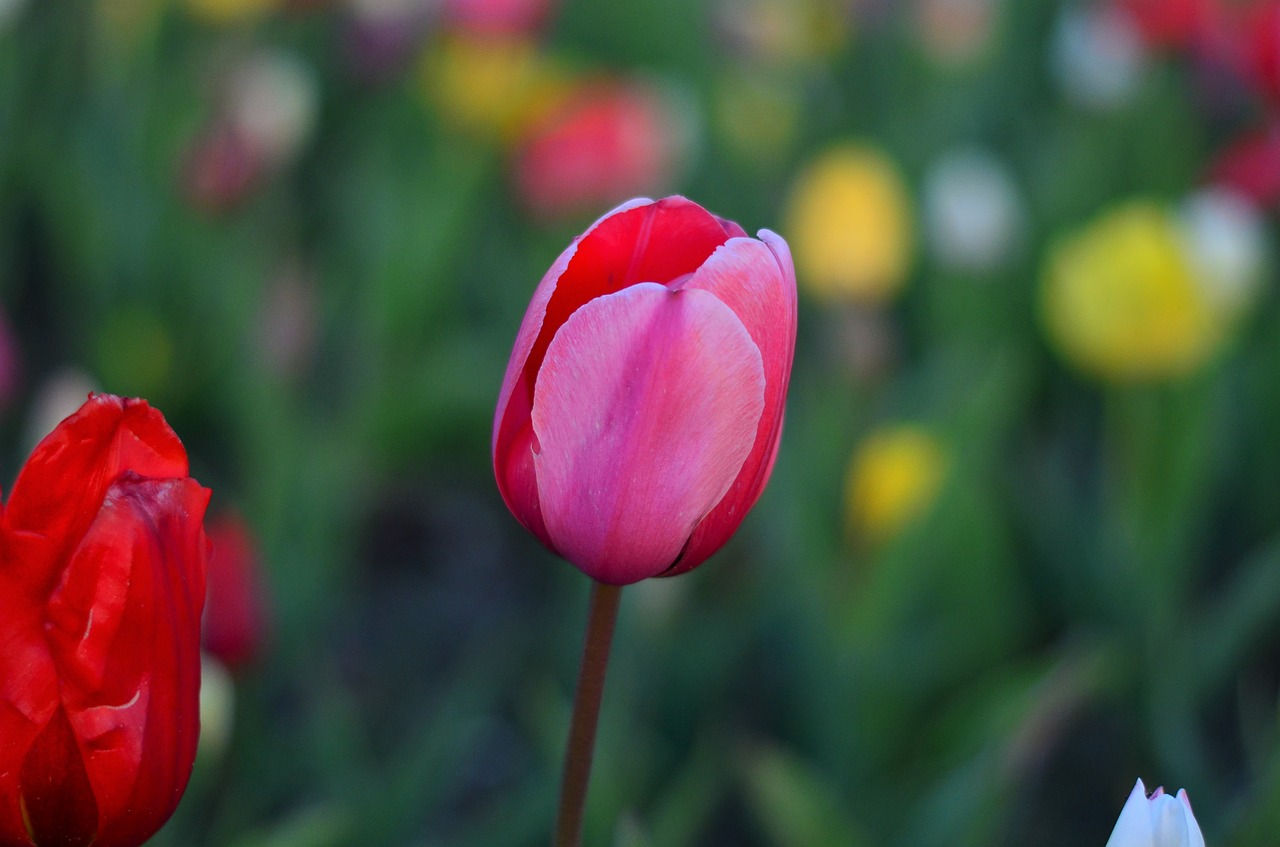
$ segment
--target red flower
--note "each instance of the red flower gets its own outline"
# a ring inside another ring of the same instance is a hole
[[[201,524],[210,493],[189,478],[186,451],[160,413],[141,401],[96,394],[38,445],[18,476],[0,519],[0,844],[10,847],[132,847],[143,843],[168,819],[185,789],[197,746],[200,675],[199,624],[204,595],[206,541]]]
[[[560,256],[537,288],[518,335],[497,405],[493,444],[495,471],[500,491],[512,513],[548,547],[600,582],[622,584],[693,569],[727,541],[764,489],[777,453],[796,334],[796,292],[793,266],[786,242],[765,229],[753,240],[737,224],[719,218],[682,197],[632,200],[602,218]]]
[[[1247,6],[1238,30],[1240,34],[1237,49],[1244,53],[1246,65],[1246,73],[1251,83],[1265,96],[1271,98],[1273,104],[1280,100],[1280,3],[1275,0],[1265,0]]]
[[[1131,16],[1147,43],[1159,47],[1183,48],[1193,46],[1201,39],[1208,35],[1220,16],[1219,0],[1118,0],[1117,5]]]
[[[205,649],[214,656],[230,671],[235,671],[253,662],[257,657],[266,639],[267,625],[265,590],[260,578],[260,561],[252,533],[240,517],[232,514],[225,514],[209,523],[208,535],[211,542],[206,603],[203,624],[203,641]]]
[[[1280,201],[1280,126],[1274,126],[1267,129],[1242,136],[1218,153],[1209,170],[1210,181],[1230,189],[1250,200],[1258,206],[1271,207]]]
[[[520,146],[514,166],[514,179],[521,201],[540,218],[564,217],[618,202],[629,196],[667,188],[679,166],[690,131],[677,104],[657,88],[638,82],[610,82],[586,85],[542,119]]]
[[[552,11],[553,0],[444,0],[444,17],[448,25],[482,33],[499,34],[519,34],[532,33],[541,28]]]

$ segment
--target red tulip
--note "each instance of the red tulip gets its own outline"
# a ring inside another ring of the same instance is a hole
[[[1218,0],[1118,0],[1117,5],[1129,14],[1148,44],[1158,47],[1182,48],[1193,45],[1209,33],[1219,14]]]
[[[1280,3],[1275,0],[1265,0],[1247,5],[1238,30],[1240,34],[1237,47],[1244,55],[1247,78],[1263,95],[1270,98],[1273,105],[1280,100]]]
[[[1232,142],[1218,154],[1209,169],[1210,180],[1245,197],[1258,206],[1271,207],[1280,201],[1280,124],[1263,130],[1245,135]]]
[[[168,819],[185,789],[197,747],[200,676],[199,629],[204,593],[206,545],[201,523],[210,493],[189,477],[185,450],[160,413],[142,401],[95,394],[38,445],[19,474],[0,520],[0,843],[8,847],[132,847],[143,843]]]
[[[254,662],[266,639],[267,617],[265,589],[260,578],[259,557],[251,531],[238,515],[224,514],[209,524],[208,533],[212,548],[209,560],[206,606],[203,622],[203,641],[205,649],[214,656],[229,670],[234,672]]]
[[[511,34],[532,33],[541,28],[552,12],[553,0],[444,0],[443,15],[448,25],[482,33]]]
[[[784,239],[765,229],[753,240],[738,226],[681,197],[630,200],[595,223],[557,259],[536,290],[517,337],[495,413],[493,452],[497,484],[511,512],[544,544],[598,581],[619,585],[690,570],[711,555],[732,535],[767,483],[778,447],[796,334],[796,287],[791,255]]]
[[[611,81],[586,84],[545,115],[521,142],[513,167],[513,177],[520,201],[538,217],[548,219],[570,216],[641,193],[667,188],[681,165],[692,130],[687,114],[668,92],[640,81]]]

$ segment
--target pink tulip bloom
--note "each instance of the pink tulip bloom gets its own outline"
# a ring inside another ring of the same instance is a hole
[[[777,453],[796,334],[796,282],[789,248],[781,237],[765,229],[753,240],[734,222],[718,218],[686,198],[631,199],[599,220],[564,251],[537,286],[515,343],[497,405],[493,441],[495,473],[503,499],[517,519],[548,547],[598,581],[617,585],[688,571],[708,558],[732,535],[765,486]]]
[[[1194,816],[1185,790],[1179,790],[1176,797],[1165,794],[1162,788],[1157,788],[1149,797],[1146,793],[1144,783],[1139,779],[1125,804],[1106,847],[1205,847],[1205,842]]]

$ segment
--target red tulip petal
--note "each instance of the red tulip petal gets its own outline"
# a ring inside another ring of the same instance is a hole
[[[141,401],[102,394],[91,397],[76,413],[66,419],[36,447],[15,482],[3,520],[11,562],[22,562],[21,573],[15,576],[38,594],[47,595],[58,569],[97,512],[108,486],[126,469],[151,478],[183,478],[189,473],[185,450],[158,410]]]
[[[20,774],[22,813],[32,840],[39,847],[87,847],[94,842],[99,827],[99,813],[85,768],[82,752],[65,712],[59,708],[33,743],[23,763]]]
[[[674,292],[658,284],[642,283],[585,304],[563,324],[548,348],[537,382],[532,418],[539,449],[534,458],[542,512],[550,538],[563,555],[596,580],[624,585],[660,573],[675,561],[693,529],[728,491],[752,448],[764,404],[765,377],[760,352],[737,316],[714,295],[698,289]]]
[[[109,489],[100,512],[76,551],[50,604],[50,643],[62,675],[64,700],[70,722],[87,750],[86,768],[105,826],[94,847],[140,844],[168,819],[183,791],[194,759],[198,728],[198,701],[200,681],[199,622],[204,600],[207,545],[201,524],[210,493],[190,479],[148,480],[128,473]],[[92,596],[84,587],[96,583]]]
[[[719,249],[682,287],[707,290],[726,303],[742,321],[761,352],[766,380],[765,403],[752,449],[732,487],[711,513],[697,526],[683,555],[667,575],[686,572],[705,560],[728,540],[764,489],[771,472],[781,434],[784,405],[791,372],[797,328],[797,298],[795,272],[787,242],[765,229],[759,233],[761,239],[732,239]]]

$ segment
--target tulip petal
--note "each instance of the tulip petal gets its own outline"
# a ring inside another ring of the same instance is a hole
[[[40,847],[87,847],[94,842],[99,827],[99,813],[85,768],[84,757],[65,712],[59,708],[33,743],[23,763],[20,775],[22,814],[33,842]]]
[[[1153,836],[1151,815],[1143,781],[1139,779],[1128,797],[1106,847],[1137,847],[1137,845],[1151,845]]]
[[[683,573],[698,565],[725,543],[757,500],[769,479],[781,435],[784,406],[790,377],[797,327],[797,295],[794,269],[786,242],[768,229],[760,231],[761,240],[735,237],[718,249],[694,275],[681,283],[680,288],[708,290],[722,300],[741,320],[762,354],[766,378],[765,404],[753,448],[729,492],[706,519],[698,525],[685,552],[666,575]]]
[[[536,288],[517,335],[496,406],[492,446],[497,484],[506,504],[523,525],[538,537],[545,539],[545,531],[537,504],[532,463],[532,431],[529,421],[532,399],[531,384],[521,378],[533,347],[540,335],[548,302],[555,291],[557,283],[576,254],[580,243],[600,224],[611,217],[653,203],[649,198],[636,198],[622,204],[599,219],[561,253],[544,276]]]
[[[207,544],[201,523],[210,493],[190,479],[148,480],[127,473],[109,489],[101,510],[73,558],[57,591],[50,601],[51,645],[62,675],[64,704],[77,735],[92,754],[85,764],[105,824],[98,845],[139,844],[148,837],[171,815],[189,776],[198,734],[198,694],[200,685],[199,624],[204,601]],[[85,609],[83,589],[78,580],[100,579],[91,605]],[[99,614],[108,633],[97,635]],[[117,606],[115,596],[123,591],[125,601]],[[79,617],[83,627],[70,625]]]
[[[570,315],[588,301],[641,282],[667,283],[695,271],[712,252],[730,237],[729,225],[682,196],[653,201],[641,198],[626,202],[599,220],[561,254],[536,289],[517,336],[497,404],[493,443],[495,473],[503,499],[522,524],[547,541],[538,504],[527,499],[528,481],[532,479],[531,434],[528,430],[535,381],[552,338]]]
[[[186,453],[159,411],[142,401],[102,394],[91,397],[77,412],[63,421],[36,447],[15,481],[2,524],[9,537],[9,562],[22,562],[21,575],[14,575],[39,595],[47,595],[57,568],[84,533],[102,501],[108,486],[126,469],[154,478],[184,478],[188,472]]]
[[[698,289],[674,292],[654,283],[642,283],[585,304],[566,321],[550,344],[537,381],[531,419],[539,447],[534,459],[539,497],[547,531],[557,550],[590,576],[605,583],[626,584],[658,574],[675,562],[693,529],[728,491],[752,448],[764,406],[765,377],[760,352],[738,317],[714,295]]]
[[[1176,795],[1176,799],[1181,803],[1187,824],[1188,834],[1187,847],[1206,847],[1202,832],[1195,820],[1187,792],[1180,788]]]

